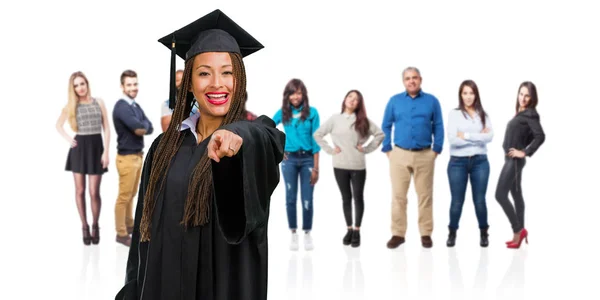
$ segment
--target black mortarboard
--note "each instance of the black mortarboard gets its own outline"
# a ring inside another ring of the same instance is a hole
[[[206,52],[231,52],[238,53],[243,57],[247,56],[265,47],[264,46],[228,17],[224,13],[217,9],[176,31],[158,40],[162,44],[171,49],[171,63],[170,78],[171,82],[169,102],[169,107],[174,110],[175,104],[175,95],[176,91],[175,82],[175,57],[178,56],[185,60],[193,57],[198,54]]]

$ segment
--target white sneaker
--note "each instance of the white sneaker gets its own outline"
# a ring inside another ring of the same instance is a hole
[[[299,248],[298,234],[296,233],[292,233],[292,236],[290,246],[290,250],[295,251],[297,251]]]
[[[307,231],[304,236],[304,240],[305,250],[309,251],[314,249],[313,240],[311,235]]]

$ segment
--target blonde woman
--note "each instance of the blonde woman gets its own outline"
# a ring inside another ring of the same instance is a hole
[[[110,130],[105,106],[102,100],[91,96],[88,78],[81,72],[75,72],[70,77],[68,91],[68,104],[64,107],[56,125],[57,130],[70,145],[65,169],[72,172],[74,177],[76,194],[76,203],[82,224],[83,234],[83,241],[85,245],[98,244],[100,239],[98,222],[101,208],[101,200],[99,192],[102,175],[106,172],[109,160],[108,154],[110,135]],[[85,195],[86,175],[88,176],[89,190],[93,220],[91,233],[87,220]],[[64,129],[64,122],[68,122],[75,134],[72,138]],[[104,133],[104,142],[101,134]]]

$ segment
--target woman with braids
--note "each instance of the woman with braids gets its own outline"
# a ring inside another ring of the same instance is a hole
[[[267,233],[270,197],[279,182],[278,165],[283,158],[285,135],[276,128],[272,120],[263,116],[252,122],[245,120],[243,99],[246,88],[246,76],[242,57],[264,48],[261,44],[220,11],[216,10],[159,41],[172,49],[172,55],[176,54],[185,59],[184,75],[178,92],[172,121],[167,130],[154,141],[147,155],[143,168],[132,241],[127,264],[125,285],[115,299],[176,299],[231,300],[236,299],[267,300]],[[192,105],[197,105],[198,113],[190,116]],[[174,75],[174,57],[172,57],[172,75]]]
[[[109,159],[108,152],[110,137],[110,130],[107,113],[104,103],[101,99],[92,97],[87,77],[81,72],[75,72],[70,76],[68,90],[68,104],[64,107],[56,125],[57,130],[70,145],[65,169],[72,172],[74,177],[76,194],[76,203],[81,221],[83,233],[83,241],[84,245],[98,244],[100,239],[98,222],[101,208],[100,185],[102,176],[107,170]],[[86,183],[86,175],[88,176],[90,201],[93,218],[91,234],[87,219],[85,195]],[[72,130],[76,133],[74,137],[70,137],[64,130],[64,125],[67,120]]]
[[[314,185],[318,182],[319,168],[319,155],[320,147],[313,138],[313,134],[320,126],[319,114],[315,108],[309,106],[309,100],[306,87],[300,79],[292,79],[286,85],[283,93],[282,108],[275,113],[273,119],[277,125],[282,123],[286,133],[285,156],[282,166],[282,171],[286,187],[286,208],[289,228],[291,232],[290,250],[295,251],[299,249],[299,244],[297,231],[297,205],[298,181],[300,181],[300,186],[302,214],[302,229],[304,233],[304,242],[305,250],[309,251],[314,248],[313,241],[310,233],[312,229],[313,217],[313,197]]]
[[[364,197],[363,193],[366,179],[366,162],[365,155],[377,149],[384,139],[384,133],[379,127],[367,118],[363,95],[357,90],[351,90],[346,95],[341,107],[341,112],[332,116],[315,132],[314,137],[316,141],[325,152],[333,156],[334,174],[342,196],[343,210],[347,228],[343,241],[344,245],[360,246],[360,229],[364,212]],[[328,133],[331,137],[334,147],[330,146],[324,138]],[[352,198],[354,198],[354,223],[352,212]],[[372,137],[374,138],[367,146],[363,145]]]

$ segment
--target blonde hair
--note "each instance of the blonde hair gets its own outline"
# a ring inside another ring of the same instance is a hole
[[[76,117],[77,106],[79,101],[79,97],[76,93],[74,86],[74,80],[78,77],[83,78],[86,84],[87,88],[87,95],[90,95],[91,93],[88,79],[82,72],[78,71],[71,74],[69,81],[68,92],[68,101],[67,105],[68,117],[68,121],[70,126],[73,131],[77,132],[78,129]]]

